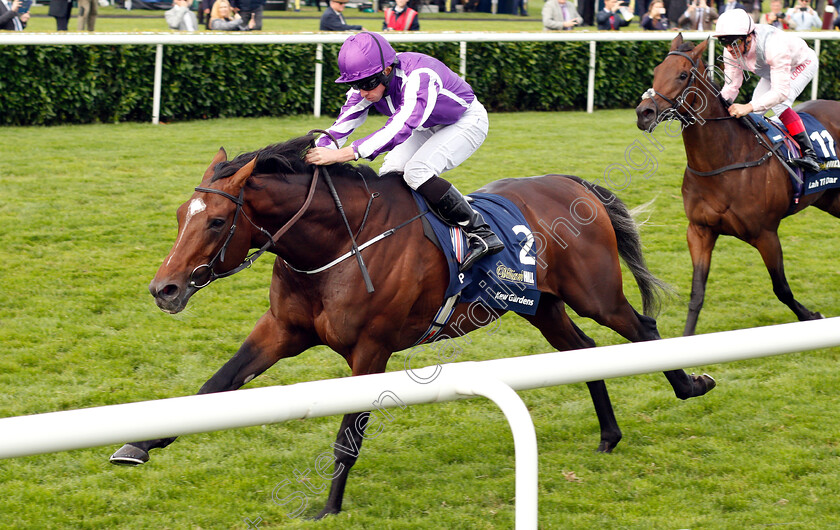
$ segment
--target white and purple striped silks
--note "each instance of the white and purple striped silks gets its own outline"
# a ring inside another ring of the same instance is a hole
[[[372,160],[382,153],[391,151],[408,140],[414,132],[437,128],[428,137],[459,121],[470,107],[481,107],[473,113],[483,112],[484,119],[472,117],[460,133],[469,135],[470,129],[476,129],[471,141],[457,148],[466,152],[449,158],[464,160],[481,145],[487,132],[486,113],[480,105],[472,106],[476,99],[471,86],[440,61],[424,54],[405,52],[399,54],[395,73],[384,97],[378,103],[372,103],[364,99],[358,90],[350,89],[347,93],[347,99],[336,121],[328,130],[342,146],[354,130],[364,122],[372,106],[381,113],[390,117],[383,127],[351,144],[361,157]],[[315,144],[321,147],[333,147],[332,142],[323,135]],[[452,167],[430,168],[438,174]]]

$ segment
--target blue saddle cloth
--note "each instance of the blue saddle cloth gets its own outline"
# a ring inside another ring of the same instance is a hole
[[[492,194],[476,193],[468,196],[474,209],[480,212],[494,232],[501,238],[506,247],[502,252],[485,257],[462,274],[457,268],[468,248],[466,236],[461,228],[448,226],[432,213],[424,216],[429,222],[446,258],[449,269],[449,281],[445,296],[446,299],[460,292],[460,303],[480,302],[490,307],[527,314],[535,315],[540,295],[536,283],[536,255],[533,248],[534,238],[528,224],[519,208],[506,198]],[[429,210],[424,199],[418,193],[412,192],[421,212]]]
[[[794,188],[794,202],[798,202],[800,196],[819,192],[829,188],[840,187],[840,162],[837,157],[835,143],[831,135],[821,123],[812,115],[805,113],[798,113],[804,124],[818,158],[821,169],[818,173],[804,172],[796,167],[795,170],[800,177],[801,181],[791,177]],[[775,119],[769,120],[757,114],[751,114],[755,121],[768,127],[766,134],[768,139],[775,144],[783,143],[780,154],[788,159],[800,157],[798,145],[793,141],[788,139],[787,131],[782,124]]]

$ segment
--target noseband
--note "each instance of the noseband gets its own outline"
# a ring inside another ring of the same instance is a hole
[[[696,118],[691,113],[687,116],[679,112],[679,108],[686,104],[682,95],[695,84],[698,67],[698,63],[689,55],[683,52],[677,51],[669,51],[668,56],[675,55],[683,57],[691,63],[692,67],[690,76],[686,85],[680,92],[681,95],[673,99],[666,96],[650,88],[641,95],[642,100],[649,99],[653,102],[656,112],[657,118],[664,112],[668,112],[668,117],[672,116],[679,120],[685,128],[697,122]],[[655,97],[657,96],[672,105],[661,112]]]
[[[257,225],[243,212],[244,198],[244,185],[237,197],[220,190],[206,187],[196,187],[195,191],[220,195],[228,199],[236,204],[236,209],[232,223],[225,241],[219,250],[208,263],[197,266],[191,273],[189,279],[189,285],[197,290],[207,286],[214,280],[230,276],[252,265],[264,252],[277,243],[279,239],[303,214],[311,203],[319,176],[318,168],[316,167],[305,202],[294,216],[287,221],[273,236],[265,229]],[[231,241],[236,229],[240,213],[255,228],[267,236],[268,240],[261,248],[248,255],[242,263],[233,269],[222,273],[216,273],[214,268],[218,259],[224,261],[227,248]],[[196,274],[204,269],[208,271],[209,276],[206,282],[199,284],[196,280]]]

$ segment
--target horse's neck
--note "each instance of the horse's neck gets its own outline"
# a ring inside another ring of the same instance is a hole
[[[303,214],[283,236],[275,247],[277,254],[297,268],[309,270],[321,267],[351,249],[350,235],[336,203],[321,175],[311,203]],[[373,178],[367,178],[367,187],[361,178],[332,177],[332,179],[348,223],[359,245],[392,226],[384,226],[392,221],[386,211],[395,211],[394,202],[398,200],[403,204],[409,192],[397,193],[393,186]],[[294,176],[289,179],[295,184],[274,181],[262,192],[270,198],[271,204],[263,203],[257,207],[259,220],[272,235],[291,219],[305,202],[312,176]]]
[[[734,119],[728,119],[728,111],[716,94],[706,91],[706,106],[694,116],[695,121],[689,125],[683,127],[682,131],[688,166],[698,171],[711,171],[743,160],[745,156],[757,146],[750,132]]]

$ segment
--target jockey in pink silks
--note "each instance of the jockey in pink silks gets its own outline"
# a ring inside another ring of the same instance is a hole
[[[320,137],[306,155],[306,163],[325,165],[364,158],[371,160],[387,151],[379,175],[394,171],[402,171],[405,182],[422,196],[443,221],[452,226],[460,226],[468,236],[469,249],[460,266],[461,271],[467,270],[482,257],[502,250],[504,245],[478,212],[474,211],[462,194],[449,182],[440,176],[443,172],[454,168],[471,156],[485,140],[489,125],[487,112],[467,83],[440,61],[422,53],[405,52],[397,54],[385,38],[375,33],[364,32],[350,36],[343,44],[337,57],[341,75],[335,82],[348,85],[347,98],[335,122],[328,130],[342,146],[355,129],[364,123],[371,108],[390,117],[382,128],[337,150],[326,135]]]
[[[736,97],[744,79],[744,69],[761,77],[748,104],[732,104],[728,109],[731,116],[741,117],[753,112],[762,114],[771,108],[798,143],[802,152],[801,158],[791,160],[798,166],[812,172],[820,171],[815,152],[801,119],[791,107],[793,103],[818,71],[818,59],[815,52],[801,38],[766,24],[755,25],[750,15],[740,8],[724,12],[718,19],[714,35],[724,47],[724,72],[726,81],[720,95],[731,102]]]

